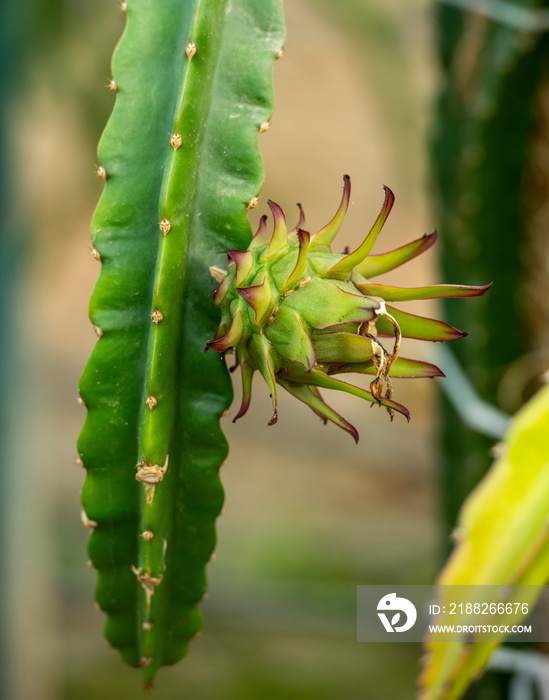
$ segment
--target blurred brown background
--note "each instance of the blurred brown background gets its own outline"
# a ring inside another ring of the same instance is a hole
[[[437,529],[436,458],[437,389],[433,380],[396,380],[396,399],[411,408],[411,424],[347,396],[330,396],[331,403],[356,425],[362,437],[358,446],[334,426],[323,427],[309,409],[282,395],[279,424],[269,429],[269,393],[260,381],[255,384],[252,411],[235,426],[228,417],[224,425],[232,450],[222,475],[226,491],[226,514],[220,518],[217,560],[209,567],[210,595],[204,607],[204,630],[183,662],[158,674],[156,697],[237,700],[277,698],[313,699],[411,698],[421,651],[413,645],[356,644],[356,585],[371,583],[430,583],[440,563]],[[114,101],[107,89],[110,55],[124,24],[115,0],[65,4],[63,21],[35,55],[10,118],[21,241],[25,277],[13,291],[17,321],[17,394],[11,411],[5,502],[10,534],[3,565],[8,588],[6,691],[17,700],[145,697],[138,672],[125,666],[101,636],[105,617],[93,605],[95,573],[85,566],[87,532],[81,524],[79,498],[84,473],[75,463],[75,443],[85,415],[76,400],[78,379],[96,339],[87,317],[87,303],[99,269],[90,252],[89,222],[103,183],[94,177],[95,145]],[[271,129],[260,137],[267,176],[254,221],[266,210],[266,198],[277,200],[292,220],[299,200],[305,208],[308,229],[314,232],[330,219],[339,202],[343,173],[352,175],[352,203],[340,241],[352,247],[363,239],[381,207],[384,183],[394,190],[397,202],[374,253],[394,248],[433,229],[433,214],[429,211],[426,144],[436,79],[431,37],[434,20],[426,0],[372,0],[367,4],[368,35],[350,32],[329,4],[314,0],[292,0],[286,3],[287,35],[286,56],[275,65],[276,107]],[[406,286],[441,282],[435,250],[385,278]],[[402,354],[428,360],[423,347],[407,343]],[[406,308],[434,313],[433,308],[416,302]]]

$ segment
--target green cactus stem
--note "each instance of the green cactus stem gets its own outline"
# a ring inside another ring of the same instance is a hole
[[[159,666],[179,661],[202,622],[198,606],[206,590],[205,568],[215,546],[215,520],[221,509],[224,495],[217,471],[228,453],[218,420],[233,398],[227,369],[219,357],[202,351],[217,322],[208,267],[228,248],[245,247],[252,237],[246,208],[258,193],[264,176],[257,139],[273,111],[272,68],[284,40],[281,0],[253,0],[132,0],[121,5],[128,21],[112,65],[116,105],[99,147],[99,172],[107,183],[91,224],[95,258],[101,261],[101,273],[90,304],[90,317],[100,338],[81,379],[80,395],[89,412],[78,445],[80,458],[87,471],[82,497],[86,522],[93,530],[89,543],[89,557],[99,573],[96,594],[99,605],[108,615],[105,635],[127,663],[142,667],[144,679],[149,686]]]
[[[211,272],[220,283],[214,294],[214,303],[221,309],[221,321],[214,339],[207,342],[207,348],[222,352],[235,348],[237,361],[242,373],[243,399],[235,420],[244,416],[250,406],[252,378],[257,370],[267,383],[273,402],[273,413],[268,425],[277,423],[277,384],[308,405],[326,422],[332,421],[358,441],[357,430],[323,401],[319,388],[326,388],[346,392],[386,408],[392,419],[395,411],[409,419],[408,409],[393,400],[391,377],[430,377],[443,375],[438,368],[428,363],[399,357],[401,337],[435,341],[453,340],[466,334],[443,322],[406,313],[385,303],[422,299],[480,296],[492,285],[478,286],[442,285],[406,289],[373,283],[368,278],[395,268],[428,249],[436,238],[435,232],[385,255],[369,256],[393,205],[395,195],[385,186],[385,199],[380,213],[369,233],[357,250],[344,254],[333,253],[330,247],[341,227],[348,207],[351,187],[349,177],[345,176],[341,203],[332,221],[313,236],[302,228],[305,221],[302,209],[297,227],[288,233],[284,213],[276,203],[268,201],[274,220],[273,234],[267,234],[266,217],[262,218],[258,229],[247,250],[229,250],[227,272],[214,268]],[[376,375],[367,391],[338,379],[332,375],[350,372]],[[394,347],[388,351],[379,338],[394,336]]]

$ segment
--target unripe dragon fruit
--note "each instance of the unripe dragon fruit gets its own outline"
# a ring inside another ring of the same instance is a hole
[[[340,390],[386,407],[392,419],[395,411],[410,417],[408,409],[392,399],[391,377],[422,377],[445,376],[436,366],[426,362],[399,357],[401,336],[431,341],[448,341],[467,335],[443,322],[403,312],[386,303],[441,297],[463,297],[483,295],[491,285],[477,287],[450,285],[410,288],[393,287],[370,282],[371,278],[395,268],[430,248],[437,238],[434,232],[386,254],[369,255],[394,203],[394,194],[386,187],[383,207],[367,237],[355,251],[342,254],[332,252],[331,245],[342,225],[350,199],[350,178],[346,174],[341,203],[333,219],[313,237],[302,228],[305,222],[302,207],[297,227],[288,234],[284,213],[276,203],[268,201],[274,220],[274,232],[269,236],[266,225],[267,217],[263,216],[256,233],[246,251],[230,250],[227,272],[211,267],[212,274],[220,283],[214,294],[214,302],[221,310],[221,322],[214,338],[206,347],[220,352],[235,348],[236,366],[241,368],[243,393],[242,404],[234,420],[244,416],[250,405],[253,374],[258,370],[268,385],[274,409],[269,425],[277,423],[277,385],[281,386],[312,409],[324,422],[331,421],[358,440],[357,429],[323,401],[319,388]],[[374,375],[369,392],[333,376],[351,372]],[[381,338],[392,337],[390,349]]]

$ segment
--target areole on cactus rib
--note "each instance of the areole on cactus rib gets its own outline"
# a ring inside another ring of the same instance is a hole
[[[392,399],[391,377],[425,377],[444,376],[440,369],[427,362],[399,357],[401,336],[432,341],[452,340],[467,335],[443,322],[402,312],[385,303],[441,297],[482,296],[492,285],[478,286],[442,285],[414,288],[400,288],[369,282],[372,277],[395,268],[430,248],[437,238],[434,232],[384,255],[369,255],[394,203],[394,194],[386,186],[383,207],[368,235],[355,251],[345,254],[332,253],[331,246],[343,223],[350,199],[350,178],[346,174],[341,203],[333,219],[313,237],[303,229],[305,218],[301,206],[298,226],[288,233],[284,212],[275,202],[268,201],[274,220],[273,234],[267,234],[267,217],[263,216],[247,251],[230,250],[227,272],[212,267],[211,273],[220,283],[214,294],[214,303],[221,309],[221,322],[214,339],[207,343],[207,347],[220,352],[235,348],[236,366],[241,367],[243,392],[242,404],[234,420],[243,416],[249,409],[253,374],[258,370],[268,385],[274,408],[269,426],[277,422],[277,383],[306,404],[326,422],[330,420],[358,440],[358,433],[352,425],[324,402],[319,387],[340,390],[386,407],[392,419],[395,411],[410,417],[407,408]],[[375,375],[368,391],[333,377],[349,372]],[[389,350],[379,338],[384,336],[394,337]]]

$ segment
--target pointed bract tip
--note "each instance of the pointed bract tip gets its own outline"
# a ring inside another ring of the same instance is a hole
[[[278,230],[283,227],[285,231],[285,216],[281,206],[271,200],[267,200],[267,204],[271,210],[273,216],[275,228],[275,232],[273,235],[273,239],[275,238]]]
[[[348,207],[350,199],[351,185],[349,175],[344,175],[344,185],[340,204],[334,216],[328,224],[318,231],[312,239],[313,245],[320,246],[330,246],[339,232],[343,223]]]
[[[219,328],[216,336],[213,340],[207,341],[206,346],[206,350],[210,348],[218,352],[223,352],[232,347],[236,347],[241,339],[243,331],[243,314],[242,309],[239,308],[233,317],[232,322],[228,330],[223,337],[217,337],[220,330]]]
[[[270,208],[275,219],[280,218],[285,219],[283,210],[282,209],[277,203],[269,199],[267,203]]]
[[[296,227],[296,232],[298,236],[301,245],[303,245],[303,241],[307,241],[310,240],[311,236],[310,232],[309,232],[304,229],[298,227],[297,229]]]
[[[232,421],[234,425],[234,423],[241,418],[246,414],[249,408],[249,402],[244,402],[240,409],[233,419]]]
[[[269,422],[268,421],[268,426],[271,426],[276,424],[278,420],[278,412],[279,411],[275,410]]]
[[[250,250],[243,251],[235,249],[228,251],[229,260],[235,263],[236,267],[235,283],[239,286],[244,283],[248,275],[252,270],[254,261],[253,254]]]
[[[204,352],[206,352],[213,347],[217,350],[220,351],[224,351],[221,349],[218,350],[218,347],[213,345],[218,342],[213,340],[211,341],[207,341],[206,346]]]
[[[259,225],[248,247],[248,251],[258,247],[260,247],[268,243],[270,239],[266,232],[266,226],[268,218],[265,214],[260,217]]]
[[[383,396],[382,395],[377,403],[380,407],[384,407],[388,409],[392,409],[397,412],[404,416],[409,423],[410,419],[410,413],[408,409],[403,405],[393,400]],[[376,405],[374,402],[370,405]]]
[[[284,213],[281,207],[276,203],[271,200],[268,200],[268,206],[270,207],[274,222],[274,228],[267,252],[266,257],[268,261],[279,254],[287,246],[288,236],[286,221]]]
[[[383,188],[386,196],[386,200],[387,200],[385,204],[389,204],[389,205],[391,209],[393,205],[395,200],[395,196],[393,192],[388,186],[384,185],[383,184]]]

